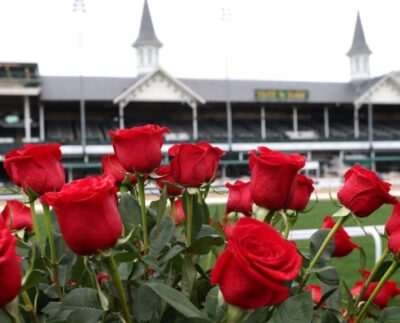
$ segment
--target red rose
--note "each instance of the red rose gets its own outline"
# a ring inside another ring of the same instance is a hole
[[[162,158],[161,148],[163,144],[163,134],[170,131],[167,128],[149,124],[144,126],[135,127],[128,129],[120,129],[116,131],[109,131],[112,141],[115,154],[124,169],[130,172],[150,173],[160,165]]]
[[[184,212],[182,199],[179,198],[174,201],[174,213],[171,209],[169,212],[169,215],[174,219],[175,223],[175,225],[179,225],[185,222],[186,221],[186,217]]]
[[[358,245],[354,244],[351,240],[350,236],[347,233],[343,228],[344,227],[340,227],[337,231],[334,236],[334,240],[335,248],[332,256],[337,257],[342,257],[346,256],[351,253],[352,250],[358,247]],[[330,216],[326,216],[324,219],[323,226],[322,224],[321,229],[331,229],[335,226],[335,222]]]
[[[227,183],[226,186],[229,190],[229,195],[227,205],[227,213],[234,212],[238,212],[242,213],[247,216],[252,216],[252,208],[253,202],[252,197],[250,191],[250,182],[243,182],[238,180],[233,184]]]
[[[252,171],[250,182],[250,188],[253,199],[256,205],[272,210],[286,209],[290,204],[295,194],[296,182],[295,178],[298,171],[305,166],[306,159],[302,156],[298,154],[292,154],[286,155],[280,152],[271,150],[265,147],[258,147],[258,151],[251,150],[249,164]]]
[[[400,203],[396,203],[393,207],[392,212],[385,226],[386,233],[390,236],[395,233],[395,232],[400,231]]]
[[[373,303],[377,306],[382,309],[386,307],[390,299],[400,294],[400,289],[396,282],[390,280],[385,283],[383,287],[374,299]],[[366,291],[361,299],[363,301],[367,301],[374,291],[379,282],[375,281],[369,284]],[[358,281],[352,289],[351,293],[354,297],[361,291],[364,281]]]
[[[321,287],[318,285],[309,284],[311,285],[307,285],[305,288],[306,291],[311,291],[313,301],[315,304],[319,304],[321,300],[322,296],[322,295]],[[321,304],[325,306],[326,306],[325,302],[324,304]]]
[[[40,145],[26,145],[22,148],[16,149],[6,153],[5,158],[4,167],[11,179],[16,185],[21,186],[26,193],[28,193],[28,187],[32,191],[39,195],[41,195],[47,192],[56,191],[60,190],[65,182],[65,173],[61,161],[62,155],[59,144],[44,144]]]
[[[116,156],[112,154],[108,154],[104,156],[103,157],[101,161],[102,166],[103,174],[107,174],[112,176],[115,180],[115,184],[120,184],[124,181],[126,176],[128,175],[130,179],[131,185],[135,185],[137,181],[135,175],[127,172],[122,166]]]
[[[199,142],[201,143],[193,144],[186,143],[173,145],[169,150],[169,154],[172,159],[170,163],[171,165],[171,174],[175,181],[176,182],[185,187],[199,187],[206,183],[212,182],[217,175],[219,160],[223,157],[224,153],[221,149],[212,146],[205,142]]]
[[[79,179],[63,186],[61,192],[48,193],[41,197],[41,201],[52,206],[55,210],[60,227],[61,232],[67,244],[72,251],[80,255],[88,255],[95,254],[100,250],[106,249],[114,245],[118,239],[122,231],[122,225],[120,216],[118,210],[116,193],[118,189],[114,184],[114,179],[106,175]]]
[[[1,213],[1,217],[8,226],[13,230],[21,230],[25,228],[28,232],[32,231],[32,218],[30,208],[25,205],[19,201],[15,200],[9,200],[6,204],[2,212]]]
[[[5,305],[12,301],[19,293],[21,286],[22,274],[21,276],[20,259],[16,253],[16,240],[7,226],[3,221],[0,221],[0,308]]]
[[[296,174],[296,181],[294,197],[291,202],[288,208],[291,209],[295,210],[300,211],[305,209],[310,199],[311,194],[314,190],[313,184],[313,180],[304,176],[300,174]]]
[[[218,284],[227,303],[243,308],[252,309],[280,303],[289,297],[289,288],[283,284],[295,278],[301,266],[301,256],[297,253],[295,243],[284,240],[281,235],[272,226],[249,217],[244,217],[239,219],[233,230],[226,249],[218,258],[211,274],[211,284]]]
[[[352,211],[357,217],[365,217],[369,215],[384,204],[393,204],[397,203],[397,198],[389,194],[390,188],[390,184],[379,179],[375,173],[359,165],[355,165],[346,172],[344,176],[345,180],[344,186],[339,191],[337,195],[339,200],[344,206]]]
[[[167,194],[172,197],[175,196],[181,196],[184,190],[185,189],[170,185],[169,183],[176,184],[173,177],[171,175],[171,168],[168,164],[168,166],[164,166],[159,168],[155,171],[157,175],[161,176],[155,180],[161,191],[164,187],[166,184],[167,190]]]

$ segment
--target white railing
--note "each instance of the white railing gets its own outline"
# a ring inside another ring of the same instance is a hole
[[[363,228],[357,227],[345,227],[346,232],[352,237],[365,237],[366,235],[371,236],[374,242],[375,250],[375,262],[378,261],[382,253],[382,243],[381,236],[384,232],[384,225],[378,225],[376,226],[364,226]],[[310,238],[318,229],[306,229],[302,230],[295,230],[290,232],[289,237],[290,240],[309,240]]]

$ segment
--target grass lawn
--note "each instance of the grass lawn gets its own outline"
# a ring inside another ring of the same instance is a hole
[[[294,229],[303,229],[318,228],[322,225],[323,219],[326,215],[335,213],[339,208],[338,206],[334,205],[332,201],[324,201],[326,200],[318,202],[311,212],[304,214],[300,214]],[[340,276],[349,286],[353,286],[356,281],[360,279],[360,275],[358,273],[360,266],[360,253],[356,248],[349,256],[342,258],[336,258],[331,260],[331,264],[338,270]],[[380,225],[385,224],[391,212],[392,206],[388,205],[385,205],[366,218],[360,219],[363,225]],[[372,270],[374,262],[374,245],[373,240],[370,236],[353,238],[354,242],[363,248],[367,256],[367,262],[366,269]],[[210,207],[211,212],[211,216],[216,213],[219,214],[223,214],[225,209],[225,205],[217,205]],[[309,245],[309,241],[298,241],[297,245],[300,250],[308,250]],[[351,217],[345,224],[345,226],[357,226],[357,224]],[[395,280],[400,282],[400,275],[399,273],[392,277]],[[316,282],[316,280],[310,279],[310,282]],[[387,244],[384,240],[383,247]],[[313,205],[314,201],[309,204]]]

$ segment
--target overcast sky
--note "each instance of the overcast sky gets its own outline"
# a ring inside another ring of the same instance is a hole
[[[368,45],[373,52],[370,59],[371,73],[374,77],[400,68],[400,0],[166,0],[148,0],[157,36],[164,45],[160,52],[160,64],[174,76],[193,78],[219,78],[246,79],[323,81],[348,81],[350,76],[348,59],[345,54],[350,48],[355,25],[357,11],[359,9]],[[136,76],[136,52],[131,46],[137,37],[144,0],[84,0],[86,7],[82,25],[83,49],[80,55],[78,44],[78,17],[72,10],[74,0],[0,0],[0,62],[38,62],[41,75],[80,75],[113,76]],[[229,7],[231,15],[230,22],[222,22],[222,8]],[[80,69],[80,58],[84,65]]]

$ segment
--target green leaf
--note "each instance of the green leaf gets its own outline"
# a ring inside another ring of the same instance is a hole
[[[141,224],[141,209],[139,204],[137,200],[129,193],[122,193],[119,202],[119,211],[123,224],[126,233],[137,227],[137,226]]]
[[[335,268],[331,266],[328,266],[320,268],[314,269],[311,272],[316,274],[317,278],[324,283],[328,285],[332,285],[336,286],[339,285],[340,279],[337,272]]]
[[[313,257],[315,256],[330,231],[329,229],[320,229],[317,231],[311,236],[310,241],[310,252]],[[335,246],[333,237],[327,245],[319,260],[317,264],[321,265],[325,262],[329,260],[334,251]]]
[[[191,300],[192,291],[196,279],[197,273],[195,266],[190,256],[186,255],[183,260],[182,273],[182,279],[181,283],[182,287],[182,293]]]
[[[377,323],[396,323],[400,322],[400,312],[399,307],[387,307],[381,312],[377,321]]]
[[[169,243],[173,236],[175,227],[174,223],[171,217],[165,215],[161,220],[159,224],[154,226],[149,236],[150,240],[150,245],[149,256],[153,257],[157,257],[164,247]]]
[[[97,298],[95,291],[89,288],[78,288],[71,291],[64,299],[62,303],[54,302],[49,303],[42,311],[48,315],[47,323],[55,322],[93,323],[97,323],[103,314],[103,312],[100,308],[100,304]]]
[[[154,316],[159,309],[160,298],[154,291],[145,284],[143,284],[137,289],[136,296],[134,299],[135,313],[136,318],[140,321],[150,321]]]
[[[216,321],[217,309],[219,306],[218,300],[219,286],[214,286],[216,287],[211,288],[208,293],[204,304],[204,308],[207,314],[211,319],[211,320],[215,322]]]
[[[254,310],[250,315],[249,315],[245,321],[245,323],[253,323],[266,322],[267,319],[269,314],[269,309],[268,307],[265,307]]]
[[[339,288],[336,286],[334,287],[327,285],[324,286],[328,287],[326,291],[323,290],[322,292],[323,294],[317,306],[321,306],[329,297]]]
[[[340,312],[342,308],[341,295],[341,289],[337,288],[340,286],[334,285],[329,285],[322,283],[321,288],[323,296],[322,296],[321,300],[326,300],[327,307],[332,310],[338,311]]]
[[[221,246],[226,242],[223,238],[218,235],[213,235],[211,236],[205,236],[193,242],[191,246],[189,246],[188,251],[191,253],[199,255],[203,255],[208,253],[214,246]]]
[[[186,249],[184,246],[180,245],[176,244],[178,245],[175,245],[170,249],[159,259],[159,263],[162,265],[164,264],[182,252]]]
[[[322,318],[321,323],[340,323],[339,319],[337,317],[334,313],[333,311],[327,310],[324,314]]]
[[[271,323],[300,323],[311,322],[313,315],[313,302],[311,296],[311,292],[308,291],[294,296],[289,298],[285,301],[279,305],[272,318]]]
[[[341,208],[337,211],[337,212],[332,215],[332,217],[343,217],[347,216],[351,214],[351,210],[348,209],[344,207],[343,207]]]
[[[158,273],[162,273],[162,270],[158,264],[153,258],[148,255],[141,258],[141,260],[151,268],[155,270]]]
[[[183,315],[188,318],[193,318],[202,319],[206,322],[211,322],[205,314],[204,314],[191,303],[188,298],[178,291],[171,287],[161,283],[149,283],[145,284],[152,289],[155,293],[170,305]]]

